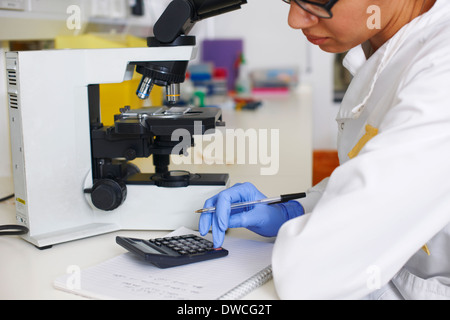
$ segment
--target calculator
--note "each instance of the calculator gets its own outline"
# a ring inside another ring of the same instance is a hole
[[[116,236],[116,242],[121,246],[159,268],[168,268],[224,257],[228,255],[228,251],[223,248],[214,248],[213,243],[207,239],[191,234],[186,235],[160,238],[146,240]]]

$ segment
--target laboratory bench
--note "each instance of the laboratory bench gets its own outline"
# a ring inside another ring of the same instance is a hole
[[[264,98],[262,106],[256,110],[245,110],[237,111],[232,108],[223,107],[223,119],[226,123],[226,129],[267,129],[269,141],[271,130],[279,130],[279,167],[276,174],[262,175],[260,169],[269,166],[262,161],[255,164],[199,164],[185,165],[192,172],[224,172],[230,174],[230,185],[240,182],[252,182],[267,196],[275,196],[280,194],[302,192],[311,186],[312,176],[312,106],[310,89],[306,87],[301,87],[296,92],[286,97]],[[71,266],[77,266],[82,269],[93,266],[124,253],[124,249],[115,243],[115,236],[122,236],[149,239],[166,235],[170,231],[129,231],[125,230],[54,245],[51,249],[41,250],[17,236],[0,236],[0,299],[85,299],[53,288],[53,281],[58,277],[65,274]],[[248,300],[277,299],[273,281],[269,282],[243,298]],[[14,198],[0,203],[0,225],[15,224],[15,215]],[[267,240],[245,229],[235,229],[226,233],[232,236],[268,241]],[[13,190],[11,179],[2,179],[0,193],[7,193]],[[146,161],[140,161],[139,165],[144,167],[150,162],[147,158]],[[169,168],[173,170],[184,169],[181,165]]]

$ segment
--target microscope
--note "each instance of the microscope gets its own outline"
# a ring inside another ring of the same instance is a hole
[[[192,173],[180,170],[169,171],[170,156],[195,145],[193,136],[211,133],[218,126],[224,125],[220,109],[178,105],[181,85],[184,81],[189,61],[196,56],[196,38],[188,34],[197,21],[242,8],[246,0],[173,0],[154,26],[154,36],[147,39],[148,48],[55,50],[12,52],[6,54],[7,80],[17,223],[26,227],[30,231],[23,238],[41,249],[60,243],[120,230],[173,230],[182,226],[197,229],[198,217],[193,212],[203,205],[204,200],[216,194],[229,185],[229,174]],[[154,85],[165,87],[165,105],[132,110],[129,106],[115,106],[119,112],[114,116],[114,126],[103,126],[101,117],[100,84],[119,83],[132,78],[135,71],[143,77],[135,93],[141,99],[147,99]],[[154,172],[144,174],[131,160],[153,157]],[[176,134],[182,130],[183,136]]]

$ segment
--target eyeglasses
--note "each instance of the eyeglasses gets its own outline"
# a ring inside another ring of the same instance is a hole
[[[298,0],[294,0],[296,4],[309,13],[318,17],[321,18],[329,19],[333,17],[331,10],[334,5],[339,1],[337,0],[320,0],[316,1]],[[291,4],[292,0],[281,0],[286,3]]]

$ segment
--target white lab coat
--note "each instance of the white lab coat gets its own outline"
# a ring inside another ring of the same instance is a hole
[[[307,215],[286,222],[280,230],[274,248],[272,262],[276,289],[281,299],[450,299],[450,18],[450,0],[438,0],[432,9],[403,28],[367,60],[362,46],[352,49],[346,57],[345,66],[355,75],[337,116],[339,134],[338,149],[341,164],[330,177],[311,189],[303,202]],[[363,147],[355,157],[350,160],[348,154],[364,139]],[[378,130],[378,134],[367,137],[367,125]],[[420,249],[426,243],[431,255]]]

